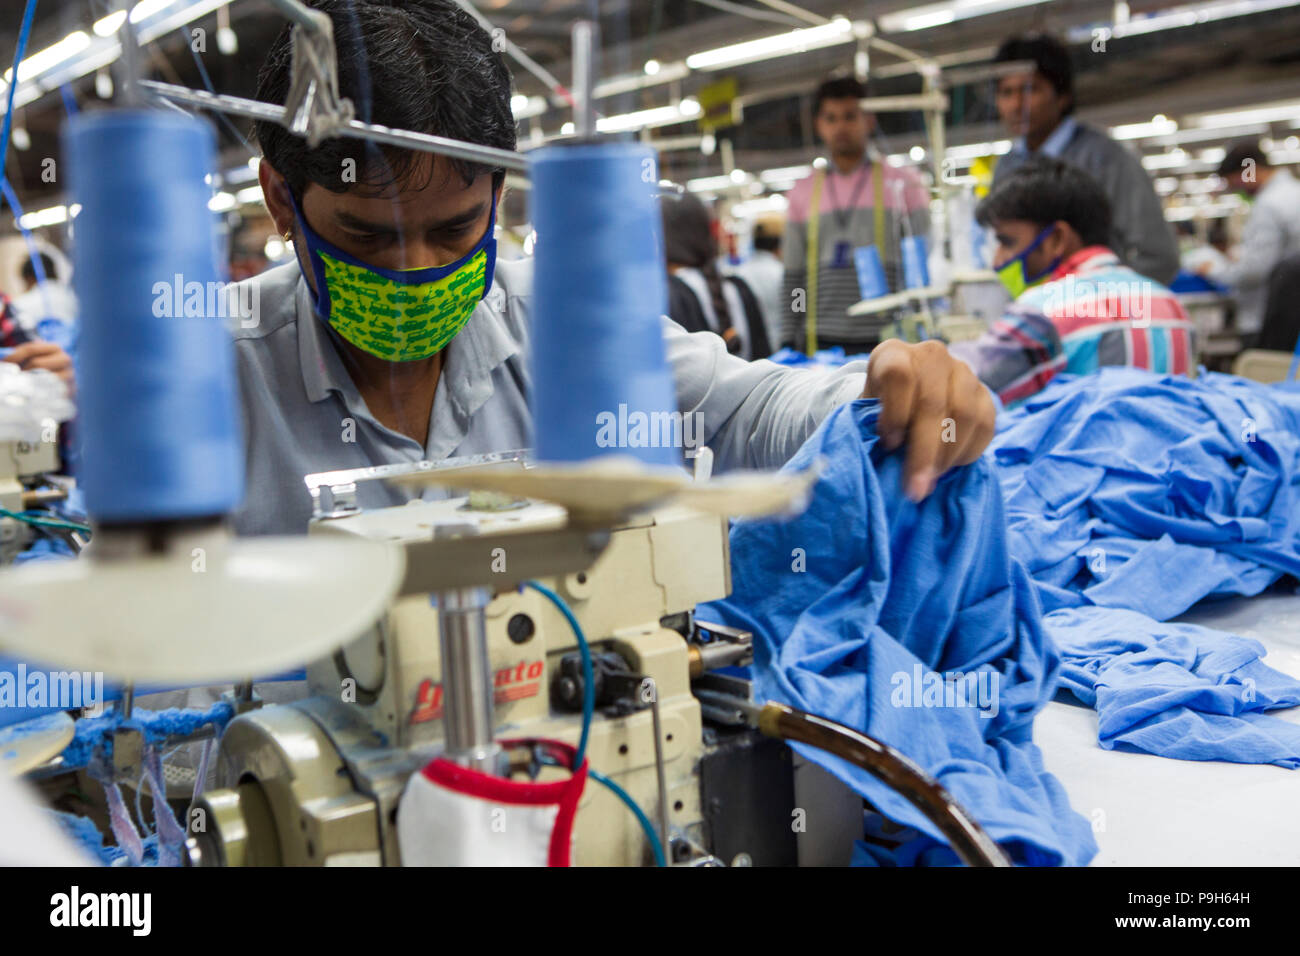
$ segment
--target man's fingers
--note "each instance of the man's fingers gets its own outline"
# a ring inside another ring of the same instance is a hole
[[[880,344],[873,352],[869,361],[867,385],[865,395],[882,401],[876,428],[887,449],[892,450],[898,447],[908,435],[913,412],[917,377],[909,351],[891,344],[893,339]]]
[[[905,487],[908,497],[915,501],[923,500],[930,493],[943,469],[944,445],[942,432],[949,402],[948,389],[949,375],[926,375],[916,374],[915,399],[907,432],[908,445],[906,454]],[[933,362],[937,354],[946,356],[946,350],[939,342],[921,344],[912,351],[920,363]]]
[[[991,402],[984,387],[964,363],[956,363],[950,382],[950,405],[955,419],[952,452],[947,461],[947,467],[965,465],[977,460],[992,438],[994,430],[994,414]]]

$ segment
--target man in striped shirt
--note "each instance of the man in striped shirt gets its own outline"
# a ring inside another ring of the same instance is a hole
[[[993,268],[1016,300],[982,337],[950,347],[1007,404],[1017,403],[1042,389],[1057,373],[1085,374],[1107,365],[1126,365],[1164,373],[1189,374],[1194,362],[1193,326],[1179,302],[1167,288],[1124,265],[1106,243],[1111,227],[1110,205],[1099,184],[1086,173],[1057,159],[1037,156],[1015,171],[982,202],[975,213],[980,223],[993,229],[997,243]]]
[[[810,351],[814,338],[817,349],[841,345],[850,354],[868,351],[879,341],[882,328],[896,317],[893,313],[849,317],[847,310],[862,299],[854,255],[857,248],[876,245],[891,293],[904,289],[900,250],[902,237],[929,235],[928,194],[918,175],[913,170],[896,168],[868,154],[867,143],[875,121],[858,103],[867,93],[862,83],[850,76],[825,81],[816,91],[813,110],[817,134],[829,152],[829,162],[795,184],[788,194],[787,224],[783,244],[785,275],[781,315],[781,344]]]

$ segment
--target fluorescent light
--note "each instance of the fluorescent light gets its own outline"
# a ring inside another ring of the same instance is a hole
[[[1266,123],[1280,121],[1300,121],[1300,99],[1275,103],[1261,107],[1234,111],[1198,114],[1187,118],[1190,125],[1202,128],[1213,128],[1254,123]]]
[[[253,186],[241,190],[236,193],[234,197],[237,203],[241,205],[250,204],[259,204],[263,202],[263,194],[260,186]]]
[[[797,166],[769,169],[759,173],[759,179],[764,183],[781,182],[801,179],[811,174],[812,170],[812,165]]]
[[[919,163],[925,159],[926,153],[925,148],[919,145],[917,145],[910,148],[909,155],[912,160]]]
[[[573,122],[569,121],[561,125],[561,135],[574,135],[576,127]]]
[[[131,24],[138,23],[171,6],[175,0],[142,0],[131,10],[130,17]]]
[[[60,205],[24,214],[19,220],[20,227],[28,230],[66,222],[69,213],[66,206]]]
[[[958,146],[949,146],[945,152],[945,158],[968,161],[983,157],[1004,155],[1010,151],[1013,145],[1011,140],[1001,140],[990,142],[982,142]]]
[[[730,176],[724,175],[689,180],[686,184],[687,189],[692,192],[707,192],[731,188],[734,184]]]
[[[94,33],[101,37],[108,37],[114,35],[120,28],[127,15],[126,11],[118,10],[96,21],[92,28]]]
[[[596,123],[598,132],[617,132],[642,129],[679,123],[699,115],[701,108],[698,102],[691,98],[685,98],[678,105],[653,108],[626,114],[598,118]]]
[[[90,37],[83,31],[75,31],[53,45],[24,58],[18,69],[18,83],[39,75],[79,53],[91,44]],[[4,76],[6,83],[12,80],[12,69],[5,72]]]
[[[594,87],[593,96],[599,99],[634,91],[679,80],[689,75],[690,71],[684,62],[676,61],[668,64],[661,63],[657,73],[650,75],[640,72],[617,76],[598,82]]]
[[[733,169],[729,175],[729,177],[734,184],[743,184],[748,178],[748,176],[743,169]]]
[[[1109,131],[1112,138],[1118,140],[1128,140],[1145,138],[1155,136],[1172,134],[1178,130],[1178,123],[1163,116],[1156,116],[1151,122],[1128,124],[1111,127]]]
[[[1171,146],[1191,142],[1214,140],[1218,141],[1250,136],[1261,136],[1268,132],[1268,126],[1261,124],[1256,124],[1210,129],[1182,129],[1175,133],[1153,138],[1150,145]]]
[[[534,96],[530,97],[522,94],[515,94],[511,99],[512,113],[515,119],[524,119],[534,117],[546,112],[548,105],[547,101],[541,96]]]
[[[692,70],[711,70],[793,54],[852,41],[855,37],[854,25],[846,18],[837,18],[829,23],[714,49],[691,55],[686,58],[686,65]]]
[[[917,31],[958,21],[1044,3],[1049,0],[953,0],[953,2],[929,4],[881,15],[877,20],[881,33],[893,33]]]
[[[1169,8],[1158,13],[1121,22],[1117,19],[1108,29],[1110,38],[1118,38],[1198,25],[1241,16],[1261,13],[1295,6],[1300,0],[1218,0],[1213,2]],[[1066,33],[1069,43],[1085,43],[1093,41],[1096,26],[1089,24],[1072,28]]]
[[[209,200],[208,207],[212,212],[223,212],[231,210],[235,208],[237,204],[236,198],[233,194],[226,192],[219,192]]]
[[[645,62],[643,69],[646,76],[653,76],[659,73],[661,66],[658,60],[650,59]]]

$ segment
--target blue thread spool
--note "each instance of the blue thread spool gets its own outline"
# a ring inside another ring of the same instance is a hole
[[[922,288],[929,286],[928,257],[927,244],[924,236],[910,236],[903,239],[901,243],[901,253],[905,287],[909,289]]]
[[[214,137],[203,122],[181,114],[126,110],[77,115],[69,121],[65,136],[72,196],[82,207],[76,222],[75,284],[82,311],[77,368],[84,457],[82,480],[88,512],[102,523],[179,520],[223,515],[242,499],[244,476],[242,443],[237,419],[233,349],[219,277],[217,244],[208,206],[211,190],[204,180],[214,169]]]
[[[881,297],[890,293],[879,251],[873,244],[855,249],[854,256],[859,285],[859,296],[865,300]]]
[[[665,355],[661,317],[666,312],[667,286],[659,228],[657,163],[650,149],[634,144],[607,142],[548,147],[532,155],[532,218],[537,232],[531,338],[532,407],[537,459],[544,461],[578,461],[609,454],[629,454],[648,464],[669,465],[681,463],[681,447],[664,447],[664,430],[656,425],[637,433],[637,421],[663,422],[662,414],[676,412],[675,385]],[[676,429],[678,445],[685,429]]]

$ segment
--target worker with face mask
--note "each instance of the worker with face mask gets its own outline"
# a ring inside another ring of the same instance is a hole
[[[1038,392],[1058,373],[1086,374],[1104,366],[1125,365],[1164,373],[1187,374],[1195,367],[1193,327],[1178,300],[1166,287],[1122,264],[1106,243],[1110,230],[1110,208],[1100,186],[1084,172],[1052,157],[1038,157],[1027,162],[1004,180],[976,209],[977,221],[993,230],[996,245],[993,263],[999,279],[1015,301],[981,338],[951,347],[1007,405],[1020,402]]]
[[[1026,66],[997,78],[996,105],[1003,124],[1014,139],[1012,150],[1000,158],[993,174],[995,188],[1031,157],[1040,155],[1063,160],[1085,171],[1099,183],[1111,207],[1111,232],[1107,244],[1123,262],[1141,274],[1164,284],[1173,280],[1178,268],[1178,247],[1150,178],[1138,159],[1102,131],[1074,118],[1073,70],[1068,49],[1049,35],[1010,38],[998,49],[994,62]]]
[[[505,170],[348,139],[327,140],[314,148],[273,122],[259,122],[260,186],[279,233],[293,245],[295,260],[252,279],[256,311],[235,334],[248,454],[247,496],[233,523],[240,533],[301,533],[311,515],[303,475],[335,469],[430,460],[531,447],[527,345],[532,262],[496,260],[496,216]],[[688,334],[665,317],[662,330],[682,412],[699,415],[719,467],[775,468],[785,462],[835,406],[865,394],[882,400],[884,437],[892,446],[907,442],[911,494],[923,498],[946,468],[974,460],[992,436],[993,400],[971,372],[936,342],[914,347],[892,342],[873,353],[865,378],[861,366],[815,374],[732,356],[716,334]],[[360,120],[507,149],[516,147],[509,73],[488,32],[451,0],[355,4],[341,0],[312,0],[333,20],[341,94],[354,101]],[[258,100],[283,103],[290,87],[291,46],[288,28],[275,41],[260,76]],[[401,503],[407,495],[378,482],[358,488],[363,508]],[[945,417],[956,421],[958,441],[943,441]]]

